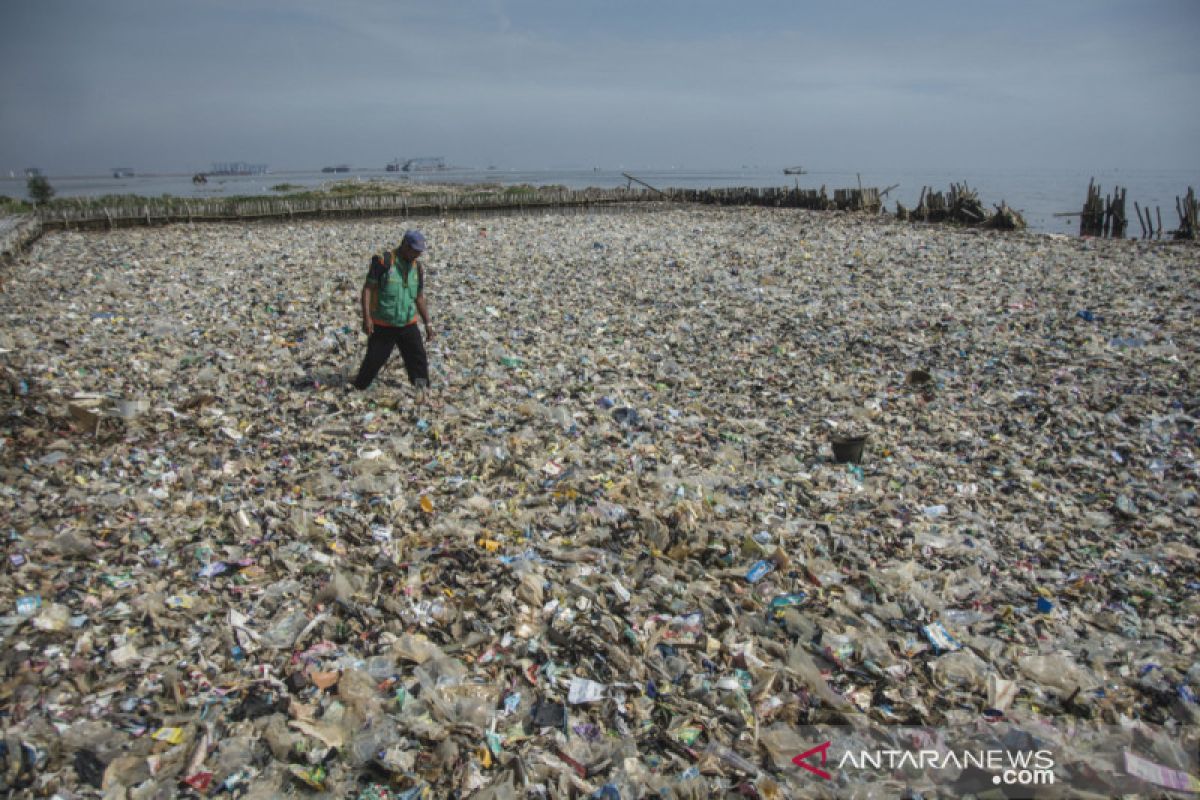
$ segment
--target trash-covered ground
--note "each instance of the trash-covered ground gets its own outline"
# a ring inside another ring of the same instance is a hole
[[[57,797],[683,797],[898,796],[918,776],[883,775],[873,789],[818,779],[789,760],[809,745],[792,732],[804,725],[1042,726],[1040,735],[1065,749],[1088,728],[1147,725],[1169,733],[1197,725],[1197,454],[1198,252],[1194,247],[956,231],[835,214],[756,209],[678,209],[641,213],[161,228],[45,235],[5,277],[0,334],[3,530],[0,790]],[[368,257],[415,224],[427,233],[435,408],[416,407],[397,354],[365,395],[344,388],[364,352],[356,304]],[[838,463],[831,441],[865,434],[861,462]],[[1164,767],[1185,768],[1162,740],[1137,755]]]

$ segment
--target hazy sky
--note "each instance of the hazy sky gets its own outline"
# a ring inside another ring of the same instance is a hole
[[[1200,0],[863,0],[465,0],[327,0],[0,0],[0,170],[39,166],[52,174],[97,174],[119,165],[145,172],[206,170],[213,161],[264,162],[276,171],[342,163],[376,168],[397,157],[441,155],[454,165],[509,168],[726,167],[802,164],[811,168],[1035,167],[1187,169],[1200,163]]]

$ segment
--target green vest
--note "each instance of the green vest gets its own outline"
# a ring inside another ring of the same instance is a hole
[[[401,269],[401,262],[398,260],[390,269],[382,286],[378,291],[378,299],[372,314],[375,318],[385,323],[396,326],[403,326],[414,320],[416,313],[416,299],[420,290],[419,271],[415,264],[410,266],[406,280]]]

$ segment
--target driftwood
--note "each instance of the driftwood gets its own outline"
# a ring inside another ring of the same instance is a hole
[[[1020,212],[1003,202],[994,207],[996,212],[990,214],[986,211],[976,192],[970,189],[966,183],[952,185],[947,193],[935,192],[929,187],[922,187],[917,207],[912,212],[897,202],[897,219],[930,222],[948,222],[999,230],[1023,230],[1027,225]]]
[[[1003,201],[995,207],[996,211],[985,223],[985,227],[997,230],[1022,230],[1026,228],[1026,223],[1022,215],[1016,210],[1009,207]]]
[[[987,217],[976,193],[964,183],[952,185],[947,193],[935,192],[929,187],[923,187],[918,205],[913,214],[916,219],[928,222],[938,222],[949,221],[972,225],[982,223]]]
[[[976,192],[970,189],[966,183],[952,185],[947,193],[935,192],[930,189],[923,194],[923,204],[918,205],[917,214],[927,221],[937,222],[950,221],[971,225],[983,222],[986,215]]]

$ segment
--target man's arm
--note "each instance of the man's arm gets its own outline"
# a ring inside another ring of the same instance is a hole
[[[364,332],[369,335],[373,333],[373,322],[371,316],[371,309],[374,305],[376,288],[368,284],[364,284],[361,294],[362,328]]]
[[[432,339],[434,335],[431,325],[431,320],[427,308],[424,294],[422,293],[416,297],[416,308],[424,324],[427,339]]]
[[[419,272],[420,290],[416,298],[415,302],[417,310],[424,324],[427,339],[432,339],[434,335],[431,325],[431,320],[427,308],[424,290],[425,280],[425,275],[422,266],[418,265]]]

